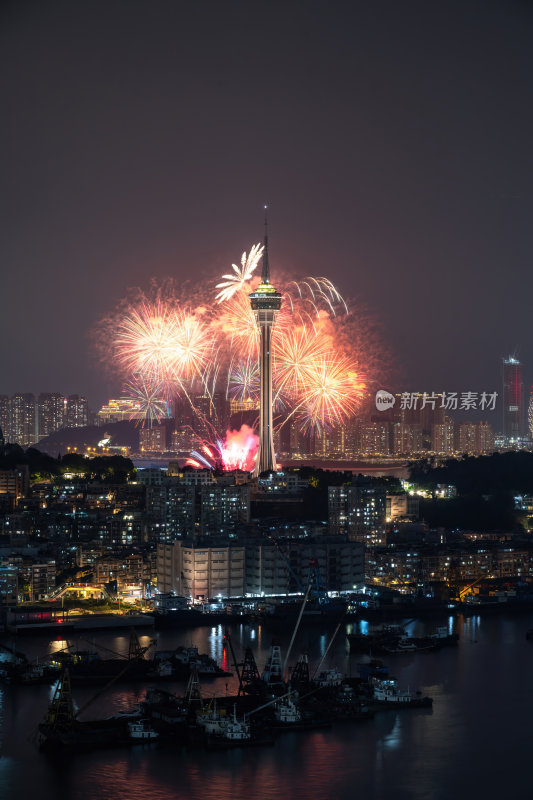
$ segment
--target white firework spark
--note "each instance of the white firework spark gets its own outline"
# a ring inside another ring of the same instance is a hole
[[[257,266],[263,254],[264,246],[258,243],[252,247],[248,255],[244,252],[241,258],[241,266],[232,263],[234,274],[227,274],[222,276],[224,281],[216,285],[216,289],[221,289],[216,296],[217,303],[220,303],[231,298],[235,293],[240,290],[251,277]]]
[[[150,428],[154,423],[159,423],[162,418],[169,416],[168,404],[165,398],[165,385],[162,381],[147,380],[140,375],[136,375],[124,385],[124,390],[130,397],[136,401],[142,415],[139,419],[134,413],[129,420],[134,420],[143,427],[147,424]]]

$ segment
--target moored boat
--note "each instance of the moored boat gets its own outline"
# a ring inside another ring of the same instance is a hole
[[[373,679],[372,683],[373,697],[374,703],[379,706],[399,708],[418,707],[427,707],[432,705],[432,699],[428,697],[423,697],[419,695],[413,695],[409,689],[405,690],[399,688],[396,680],[389,678],[387,679]]]
[[[142,719],[138,721],[131,721],[128,723],[129,735],[131,739],[143,741],[153,741],[159,737],[159,733],[150,727],[149,721],[146,719]]]
[[[327,687],[339,686],[344,681],[344,675],[337,668],[331,668],[322,671],[315,677],[313,682],[318,686],[322,688]]]

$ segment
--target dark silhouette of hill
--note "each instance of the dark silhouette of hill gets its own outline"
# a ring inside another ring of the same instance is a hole
[[[429,461],[416,462],[410,466],[411,480],[433,491],[437,484],[449,484],[456,487],[458,496],[452,499],[435,499],[422,500],[420,504],[420,515],[432,526],[481,530],[511,530],[520,527],[520,514],[514,509],[514,494],[533,494],[533,453],[522,451],[498,453],[487,456],[450,459],[437,467]]]
[[[410,474],[412,481],[432,489],[437,483],[455,485],[459,494],[468,494],[487,495],[502,491],[515,491],[521,493],[533,493],[533,453],[522,451],[516,452],[495,453],[489,456],[467,457],[460,459],[450,459],[437,467],[427,460],[410,464]]]
[[[112,446],[125,447],[131,448],[132,452],[137,452],[139,447],[139,430],[133,421],[122,421],[99,426],[89,426],[77,428],[68,428],[62,429],[40,440],[36,446],[40,451],[55,457],[58,453],[65,454],[70,449],[76,448],[81,451],[89,446],[94,447],[105,438],[110,437]]]

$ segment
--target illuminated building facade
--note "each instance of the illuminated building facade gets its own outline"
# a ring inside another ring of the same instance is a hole
[[[62,394],[58,393],[42,393],[38,395],[37,406],[38,428],[38,440],[42,439],[59,430],[65,426],[66,414],[66,400]]]
[[[246,594],[254,596],[284,594],[288,592],[300,592],[308,582],[310,560],[316,562],[318,569],[317,577],[321,588],[332,591],[353,591],[364,586],[364,556],[362,543],[348,541],[343,537],[319,538],[312,540],[288,540],[275,544],[259,539],[243,541],[222,539],[216,542],[193,543],[189,541],[159,544],[157,548],[157,574],[158,590],[163,593],[171,592],[198,600],[220,597],[241,597]]]
[[[419,503],[420,499],[417,495],[413,495],[406,492],[390,494],[386,495],[386,517],[388,521],[407,518],[417,520],[419,516]]]
[[[281,307],[281,296],[270,283],[268,253],[268,238],[265,233],[263,258],[262,281],[255,291],[250,296],[251,305],[260,333],[260,403],[259,426],[259,442],[257,459],[254,474],[258,475],[265,471],[272,471],[276,469],[276,463],[273,434],[272,395],[272,330],[276,316]]]
[[[141,453],[143,452],[162,453],[166,451],[166,427],[162,425],[154,425],[150,427],[142,428],[139,432],[139,446]]]
[[[397,422],[393,424],[393,451],[395,455],[400,455],[416,453],[421,453],[423,450],[423,436],[422,427],[420,423]]]
[[[216,484],[212,484],[201,488],[200,499],[200,524],[202,533],[220,533],[232,528],[236,528],[239,523],[248,523],[250,519],[250,489],[248,485],[221,486]]]
[[[8,438],[10,442],[16,443],[23,447],[27,447],[36,442],[36,427],[35,398],[34,394],[28,393],[17,393],[11,397],[10,403],[9,414]]]
[[[431,430],[431,450],[436,453],[450,454],[454,452],[455,448],[454,443],[454,422],[450,417],[446,416],[443,422],[439,423],[433,424]]]
[[[7,441],[9,438],[9,407],[10,409],[9,397],[5,395],[0,395],[0,429],[3,433],[4,439]]]
[[[525,433],[523,429],[524,409],[522,369],[522,365],[514,356],[510,356],[503,360],[503,434],[510,439],[517,439]]]
[[[8,564],[4,565],[0,565],[0,607],[10,605],[16,605],[18,601],[18,571],[16,567]]]
[[[373,546],[385,543],[386,499],[386,491],[384,487],[372,485],[355,478],[351,485],[333,486],[328,487],[328,517],[330,532],[334,534],[347,535],[350,540],[364,543]]]
[[[459,453],[472,454],[476,453],[476,425],[473,423],[463,423],[459,425],[458,444],[458,449]]]
[[[491,425],[486,422],[481,422],[477,423],[463,423],[459,426],[458,443],[457,448],[458,452],[472,455],[489,454],[494,452],[494,433]]]
[[[98,411],[97,416],[99,425],[104,425],[109,422],[116,422],[134,419],[142,419],[143,415],[138,402],[130,397],[121,397],[123,398],[111,399]]]
[[[476,444],[477,452],[481,454],[489,454],[494,452],[494,432],[492,426],[486,422],[479,422],[476,426]]]
[[[363,456],[382,455],[388,455],[390,452],[389,431],[389,427],[388,423],[377,422],[373,421],[368,422],[362,421],[359,426],[358,446],[357,449],[358,454]]]
[[[66,401],[66,418],[65,423],[66,427],[71,428],[84,427],[89,424],[89,413],[88,402],[86,398],[77,394],[73,394],[68,397]]]

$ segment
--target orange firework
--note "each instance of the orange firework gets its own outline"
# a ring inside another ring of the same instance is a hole
[[[226,341],[229,351],[244,360],[249,359],[257,359],[259,338],[259,333],[253,312],[251,308],[248,292],[242,290],[234,293],[229,300],[221,304],[219,312],[213,324]]]
[[[261,279],[255,274],[262,251],[261,245],[255,245],[220,283],[216,297],[212,285],[194,283],[177,286],[171,280],[159,286],[153,284],[148,297],[139,291],[125,300],[114,314],[100,323],[99,349],[104,361],[126,379],[134,378],[159,388],[157,394],[169,398],[178,393],[189,402],[194,413],[202,417],[196,398],[214,397],[215,392],[223,390],[235,400],[256,400],[258,392],[258,352],[259,334],[249,296]],[[342,424],[356,412],[363,397],[375,387],[376,377],[385,369],[384,350],[373,318],[359,306],[350,309],[334,285],[326,278],[308,277],[298,281],[273,280],[282,293],[282,306],[275,320],[272,339],[273,359],[273,386],[275,403],[304,429],[322,429]]]
[[[300,408],[296,408],[304,429],[316,428],[318,429],[331,428],[342,424],[355,413],[366,388],[350,359],[346,357],[331,355],[319,357],[307,374],[307,379],[303,396],[300,402]]]
[[[162,382],[166,387],[169,394],[173,386],[180,386],[196,378],[202,381],[213,361],[214,338],[210,325],[190,310],[181,308],[173,302],[158,298],[154,303],[145,299],[137,306],[129,306],[116,322],[111,342],[114,359],[123,374],[135,374],[148,381]]]
[[[133,307],[119,320],[113,343],[115,357],[124,373],[141,375],[146,379],[166,382],[173,373],[177,340],[177,329],[176,320],[173,310],[158,300],[154,303],[144,302],[138,307]]]
[[[274,381],[277,394],[292,396],[304,393],[318,359],[327,355],[329,341],[311,326],[302,326],[297,328],[289,329],[282,335],[275,335],[273,345],[274,367]]]
[[[175,336],[176,348],[174,364],[174,376],[176,380],[190,380],[194,377],[202,378],[205,374],[207,367],[213,362],[214,339],[210,327],[190,312],[185,312],[178,308],[174,312],[174,322],[176,322]]]

